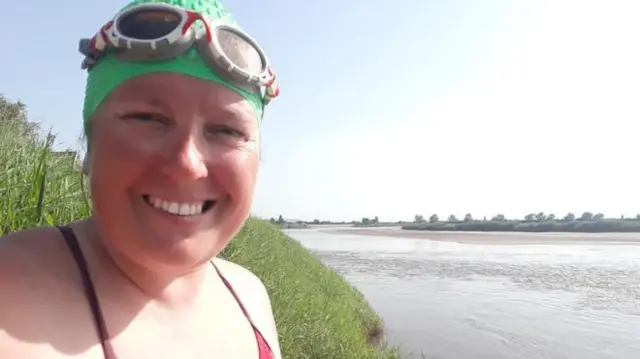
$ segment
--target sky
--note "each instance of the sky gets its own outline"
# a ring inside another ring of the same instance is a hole
[[[563,213],[590,211],[612,216],[640,214],[640,172],[637,164],[640,142],[636,140],[640,124],[640,1],[530,0],[431,0],[361,1],[225,0],[225,4],[239,22],[262,45],[277,71],[282,95],[268,106],[262,128],[263,155],[253,212],[256,216],[348,221],[377,215],[381,221],[411,220],[417,214],[492,216],[498,213],[517,218],[531,212]],[[78,147],[85,74],[80,68],[81,56],[77,51],[78,38],[91,36],[124,5],[123,1],[38,0],[12,3],[12,11],[0,11],[0,33],[4,34],[0,60],[0,94],[27,103],[31,118],[58,133],[59,147]]]

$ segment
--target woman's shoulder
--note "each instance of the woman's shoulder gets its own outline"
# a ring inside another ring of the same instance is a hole
[[[60,235],[56,228],[44,227],[20,231],[11,233],[7,235],[0,237],[0,274],[2,277],[2,283],[10,283],[24,278],[25,275],[35,274],[50,275],[55,273],[55,268],[59,267],[60,255],[64,249],[64,241],[58,240]],[[45,268],[49,270],[41,270]]]
[[[49,294],[60,289],[60,286],[75,286],[75,276],[73,264],[69,262],[70,254],[68,249],[59,232],[56,228],[37,228],[16,232],[0,237],[0,282],[3,288],[3,294],[0,298],[0,308],[12,303],[4,303],[12,299],[20,301],[22,297],[35,297],[39,295]],[[49,299],[54,300],[55,296]]]
[[[259,330],[271,347],[277,358],[280,358],[280,350],[278,340],[278,336],[270,300],[268,292],[261,279],[249,270],[235,263],[218,258],[215,258],[214,263],[222,275],[227,279],[248,313],[253,323]]]
[[[213,262],[223,276],[230,284],[240,300],[252,317],[259,317],[268,312],[270,316],[271,308],[269,295],[262,281],[254,274],[249,270],[235,263],[219,258],[215,258]]]
[[[59,330],[60,326],[76,322],[77,313],[72,310],[82,304],[82,293],[73,265],[69,260],[68,250],[58,231],[54,228],[37,228],[13,233],[0,237],[0,279],[2,295],[0,295],[0,320],[3,329],[0,333],[0,358],[12,353],[30,353],[37,356],[55,357],[53,349],[33,344],[47,342],[54,346],[67,342],[64,331]]]
[[[246,268],[240,265],[221,258],[216,257],[213,262],[220,271],[224,277],[228,279],[234,287],[235,290],[236,285],[243,286],[249,286],[251,290],[257,290],[266,291],[264,284],[255,274]]]

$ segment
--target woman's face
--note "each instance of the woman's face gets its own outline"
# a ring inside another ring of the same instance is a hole
[[[111,250],[147,267],[181,267],[198,265],[219,253],[240,228],[249,214],[257,175],[259,159],[259,125],[253,107],[238,94],[218,84],[182,75],[169,73],[157,73],[134,78],[122,84],[108,96],[92,119],[90,164],[91,190],[95,215],[102,241]]]

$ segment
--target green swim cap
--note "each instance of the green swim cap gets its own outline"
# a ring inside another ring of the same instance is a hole
[[[263,102],[259,95],[248,91],[235,85],[217,74],[210,68],[200,56],[194,47],[184,54],[168,60],[139,63],[120,61],[113,54],[106,52],[89,72],[87,77],[83,110],[84,132],[88,136],[89,120],[105,98],[120,84],[133,77],[156,72],[170,72],[182,74],[214,82],[224,86],[238,93],[251,103],[260,119],[263,112]],[[135,5],[146,3],[162,3],[176,6],[206,15],[213,20],[218,20],[228,24],[238,26],[236,21],[219,0],[134,0],[122,9],[121,11]]]

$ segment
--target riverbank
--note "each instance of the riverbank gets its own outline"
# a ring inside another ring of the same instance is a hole
[[[270,295],[284,358],[335,359],[394,359],[399,358],[397,351],[385,348],[381,320],[368,304],[363,295],[335,271],[324,266],[320,260],[295,241],[271,224],[251,218],[222,254],[225,258],[249,268],[263,281]],[[68,223],[88,217],[90,210],[86,195],[86,187],[75,151],[52,152],[53,137],[40,138],[36,125],[26,120],[26,109],[18,104],[10,103],[0,97],[0,235],[27,228]]]
[[[575,233],[553,232],[534,233],[522,232],[506,232],[434,231],[387,229],[358,228],[332,229],[320,230],[328,233],[369,236],[377,236],[399,238],[409,238],[468,244],[507,245],[519,245],[554,244],[558,243],[567,244],[601,243],[608,244],[640,245],[640,233]]]

